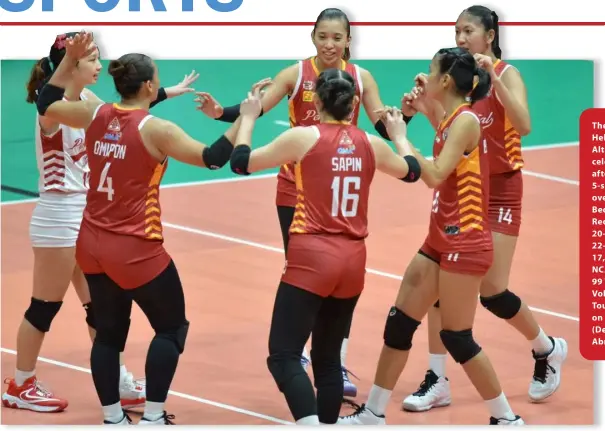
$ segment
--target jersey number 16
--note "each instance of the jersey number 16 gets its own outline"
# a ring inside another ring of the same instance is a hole
[[[360,190],[361,182],[361,177],[342,177],[335,176],[331,184],[332,196],[332,216],[337,218],[340,214],[345,217],[355,217],[357,213],[359,201],[359,194],[354,192]]]

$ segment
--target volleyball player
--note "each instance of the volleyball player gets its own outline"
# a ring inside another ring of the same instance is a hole
[[[288,97],[290,127],[315,125],[319,123],[319,116],[313,101],[316,79],[322,71],[332,68],[342,69],[355,78],[356,94],[377,131],[385,140],[389,138],[383,123],[374,111],[384,107],[380,97],[378,85],[369,71],[349,62],[351,38],[348,16],[338,8],[327,8],[320,13],[315,23],[311,36],[316,49],[316,55],[301,61],[284,69],[277,74],[273,82],[262,97],[262,115],[275,107],[283,98]],[[289,233],[289,229],[294,216],[297,195],[294,176],[294,164],[290,163],[282,165],[279,171],[276,198],[277,213],[281,230],[284,248],[287,256]],[[198,93],[203,104],[201,110],[208,115],[221,121],[232,122],[240,115],[240,104],[224,108],[208,93]],[[357,387],[350,381],[345,363],[351,325],[350,321],[341,348],[342,368],[345,396],[353,397],[357,396]],[[361,105],[355,104],[348,120],[356,126]],[[305,348],[301,359],[306,369],[308,363],[308,356]]]
[[[489,163],[487,153],[487,141],[483,138],[480,120],[471,108],[471,104],[487,96],[490,86],[490,76],[478,67],[471,53],[461,48],[440,49],[432,60],[426,86],[426,97],[439,101],[445,112],[444,120],[439,124],[433,146],[433,161],[425,160],[413,147],[422,169],[422,179],[434,192],[427,238],[407,268],[397,298],[387,317],[384,333],[384,344],[377,367],[374,383],[366,403],[353,414],[340,419],[338,424],[365,425],[385,424],[385,414],[392,392],[406,364],[415,331],[428,310],[439,297],[442,320],[441,339],[454,360],[461,365],[478,392],[485,401],[490,413],[490,425],[521,425],[524,421],[511,410],[488,357],[474,339],[472,331],[480,285],[493,260],[493,244],[488,222],[488,203],[483,197],[489,195]],[[394,142],[406,142],[405,128],[391,123],[388,131]],[[478,84],[473,88],[474,76],[478,76]],[[470,93],[470,104],[466,99]]]
[[[350,122],[351,114],[359,102],[355,79],[347,71],[327,68],[317,79],[313,101],[320,120],[317,125],[292,127],[267,145],[252,151],[250,147],[255,116],[261,113],[262,104],[252,96],[241,104],[242,121],[230,162],[233,172],[244,175],[293,162],[297,194],[296,208],[290,228],[290,241],[287,263],[276,294],[269,338],[269,354],[267,365],[286,401],[297,424],[304,425],[335,424],[337,420],[343,395],[340,346],[355,307],[364,287],[366,256],[367,212],[370,187],[376,169],[407,182],[416,182],[420,176],[419,164],[411,154],[403,158],[395,154],[382,139],[364,132]],[[300,362],[300,352],[313,332],[311,355],[317,398],[309,377]],[[407,150],[403,146],[398,148],[403,153]]]
[[[148,109],[158,95],[159,81],[157,68],[150,58],[141,54],[127,54],[110,63],[109,70],[121,99],[120,103],[104,103],[97,101],[63,101],[66,85],[79,60],[90,54],[91,34],[83,32],[68,40],[66,55],[49,82],[41,91],[36,104],[40,114],[67,126],[86,129],[85,146],[90,168],[90,188],[76,247],[76,257],[89,285],[97,328],[91,354],[92,377],[102,406],[106,424],[126,424],[131,421],[120,406],[118,362],[128,334],[132,301],[136,302],[146,315],[156,334],[150,345],[145,366],[147,399],[141,424],[171,424],[171,415],[166,414],[164,406],[180,355],[184,350],[189,324],[185,314],[184,294],[175,264],[164,248],[159,197],[159,185],[167,166],[168,157],[200,167],[219,168],[228,162],[239,121],[209,147],[191,138],[177,125],[150,115]]]
[[[477,102],[473,107],[481,120],[488,143],[490,166],[490,198],[488,214],[494,245],[494,263],[481,283],[480,302],[488,310],[496,316],[506,321],[530,342],[534,361],[534,370],[528,391],[529,399],[534,402],[542,401],[553,394],[560,386],[562,366],[567,356],[567,344],[565,339],[548,336],[540,326],[531,310],[517,295],[508,289],[511,267],[521,224],[523,186],[521,138],[530,132],[530,117],[524,82],[518,70],[501,59],[501,49],[499,45],[498,14],[483,6],[472,6],[461,13],[456,24],[456,44],[474,53],[479,65],[489,72],[492,82],[492,89],[487,97]],[[429,368],[418,390],[404,399],[403,408],[410,411],[425,411],[435,407],[448,406],[451,402],[451,391],[446,375],[446,350],[439,337],[440,324],[439,301],[428,312],[429,352]],[[428,117],[434,125],[443,113],[443,108],[433,103],[429,108],[421,104],[410,95],[405,99],[412,101],[412,106],[429,113]]]

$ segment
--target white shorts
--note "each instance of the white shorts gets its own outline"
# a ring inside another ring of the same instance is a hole
[[[75,247],[83,217],[83,214],[86,203],[86,193],[64,193],[48,192],[41,194],[32,215],[30,223],[30,239],[33,247]]]

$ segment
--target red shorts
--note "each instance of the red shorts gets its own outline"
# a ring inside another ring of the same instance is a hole
[[[341,236],[333,235],[292,234],[289,241],[288,258],[281,281],[318,295],[325,298],[329,296],[342,299],[351,298],[359,295],[363,292],[365,282],[366,248],[364,240],[355,240]]]
[[[133,289],[141,286],[153,280],[166,269],[171,259],[160,241],[151,241],[135,236],[115,234],[92,226],[87,222],[83,220],[76,245],[76,255],[77,263],[85,274],[97,274],[104,273],[124,289]]]
[[[491,231],[513,236],[518,236],[520,231],[521,221],[523,189],[523,176],[521,170],[512,172],[492,175],[490,178],[490,198],[488,216]]]
[[[480,251],[464,252],[439,252],[428,244],[427,239],[418,251],[423,255],[437,263],[441,269],[448,272],[468,275],[483,276],[488,272],[493,262],[493,249]]]
[[[277,179],[276,206],[295,207],[297,203],[297,195],[296,184],[294,178],[294,173],[281,167]],[[288,169],[293,169],[292,165],[288,165]]]

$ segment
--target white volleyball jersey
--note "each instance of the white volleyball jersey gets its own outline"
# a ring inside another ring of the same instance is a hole
[[[90,171],[87,158],[85,144],[85,130],[72,128],[61,124],[59,129],[51,135],[44,135],[39,124],[39,115],[36,114],[36,153],[39,176],[38,188],[40,192],[86,193],[88,189]],[[86,100],[85,95],[81,93],[81,99]]]

